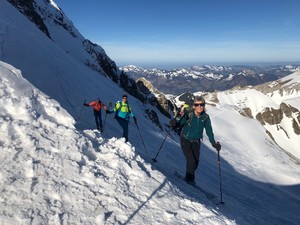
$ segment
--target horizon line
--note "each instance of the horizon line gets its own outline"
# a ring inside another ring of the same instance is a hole
[[[166,67],[169,69],[175,69],[175,67],[180,67],[180,68],[184,67],[201,66],[209,65],[214,66],[255,66],[259,67],[276,66],[285,66],[289,65],[296,66],[300,65],[300,61],[279,61],[269,62],[265,61],[267,62],[197,62],[199,63],[193,62],[188,63],[170,62],[155,62],[149,63],[151,62],[146,62],[140,63],[142,62],[132,63],[121,63],[117,66],[118,68],[122,67],[131,66],[135,66],[147,69],[154,68],[158,68],[165,69],[167,68],[160,68],[162,67]]]

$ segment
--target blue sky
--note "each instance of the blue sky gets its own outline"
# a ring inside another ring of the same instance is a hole
[[[275,62],[300,62],[300,18],[299,14],[300,0],[253,0],[249,1],[239,0],[138,0],[75,0],[71,1],[65,0],[55,0],[59,7],[64,11],[84,37],[102,46],[108,55],[120,66],[131,64],[141,66],[164,65],[183,65],[187,64],[196,65],[207,63],[252,63]]]

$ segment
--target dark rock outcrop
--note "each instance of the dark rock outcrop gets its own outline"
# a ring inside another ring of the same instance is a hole
[[[262,112],[256,115],[256,119],[263,125],[267,124],[272,125],[277,125],[278,129],[282,129],[286,134],[286,132],[282,126],[280,125],[284,116],[291,119],[292,124],[295,134],[300,135],[300,111],[297,109],[285,103],[281,103],[279,109],[267,108]]]

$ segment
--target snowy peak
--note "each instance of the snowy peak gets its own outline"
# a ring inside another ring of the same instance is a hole
[[[60,102],[63,107],[75,117],[78,111],[77,107],[81,105],[84,100],[94,98],[97,91],[111,81],[117,82],[119,78],[118,70],[114,63],[105,53],[101,47],[92,43],[88,40],[83,38],[73,25],[71,21],[58,9],[52,1],[12,1],[0,1],[0,20],[1,34],[0,39],[1,47],[0,52],[1,60],[21,70],[24,77],[40,90],[52,98]],[[90,88],[90,83],[96,83],[93,88]],[[109,98],[104,95],[103,99]],[[106,79],[102,81],[101,77]],[[106,93],[110,93],[109,89]]]
[[[120,72],[113,61],[108,57],[102,47],[91,42],[83,37],[59,7],[52,1],[18,1],[10,0],[11,5],[7,1],[0,2],[0,21],[1,27],[4,27],[3,34],[0,38],[0,42],[3,43],[1,54],[3,56],[2,60],[20,69],[24,77],[41,90],[58,101],[74,116],[77,110],[76,107],[88,98],[95,98],[94,94],[100,90],[106,90],[101,98],[105,101],[111,101],[111,94],[112,90],[107,90],[111,79],[116,84],[115,88],[123,92],[127,92],[141,101],[146,102],[148,97],[139,92],[136,82],[132,79]],[[150,99],[154,104],[158,104],[157,108],[165,114],[169,114],[168,103],[160,106],[160,99],[154,101]],[[104,81],[103,82],[99,75],[111,78]],[[91,90],[90,83],[94,83],[94,90]],[[75,91],[84,87],[81,93]],[[54,89],[55,86],[59,86],[60,90]],[[76,92],[76,97],[73,96],[72,92]],[[120,84],[121,87],[116,87]]]
[[[77,61],[86,65],[91,69],[96,71],[101,74],[109,76],[113,80],[117,80],[117,69],[115,63],[106,54],[102,47],[91,42],[83,37],[64,13],[53,1],[42,1],[38,0],[30,1],[21,1],[9,0],[9,2],[28,18],[31,22],[35,24],[38,29],[45,34],[69,56],[70,56]]]

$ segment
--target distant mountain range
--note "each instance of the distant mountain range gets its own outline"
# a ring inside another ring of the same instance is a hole
[[[195,66],[188,68],[181,68],[168,70],[154,69],[146,69],[132,65],[121,67],[119,69],[125,72],[131,78],[136,79],[143,77],[149,81],[159,90],[165,93],[177,95],[186,92],[211,91],[214,90],[227,90],[236,86],[258,85],[266,82],[273,81],[288,75],[300,68],[300,65],[284,65],[286,66],[279,65],[264,67],[240,65],[228,66],[217,66],[213,65]]]

